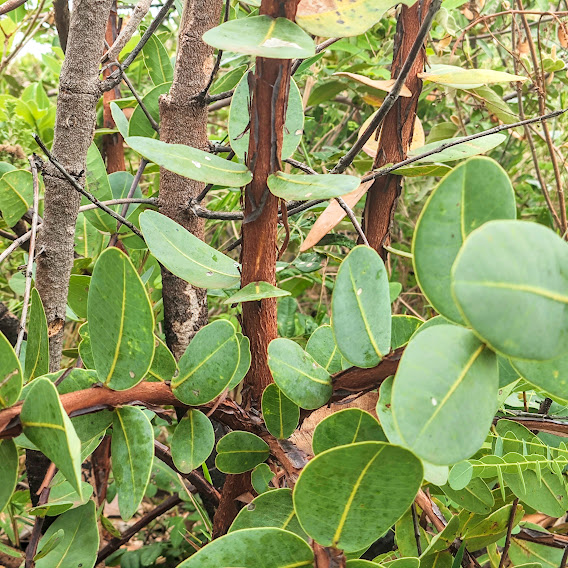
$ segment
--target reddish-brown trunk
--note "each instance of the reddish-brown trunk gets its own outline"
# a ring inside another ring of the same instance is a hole
[[[245,217],[254,216],[257,207],[264,207],[256,219],[242,224],[242,286],[257,281],[265,281],[275,285],[275,270],[277,254],[278,199],[267,190],[267,179],[270,174],[281,169],[280,159],[291,72],[291,60],[258,58],[251,86],[252,99],[249,149],[247,162],[254,176],[253,180],[245,190]],[[243,329],[251,343],[252,361],[250,370],[245,381],[246,389],[245,396],[249,402],[259,402],[264,389],[272,380],[267,361],[267,346],[277,335],[276,300],[272,298],[243,304]],[[259,13],[275,17],[285,17],[294,21],[299,0],[263,0]]]
[[[412,93],[412,97],[400,97],[386,116],[382,127],[379,146],[373,168],[379,168],[388,163],[397,163],[405,158],[412,139],[418,101],[422,88],[422,81],[417,75],[424,70],[425,52],[423,49],[416,59],[405,82]],[[377,178],[368,192],[364,214],[363,229],[371,247],[378,251],[385,260],[388,252],[382,247],[390,243],[390,228],[397,201],[401,191],[402,177],[392,174]],[[411,49],[431,0],[422,2],[417,2],[411,7],[403,6],[398,18],[391,73],[393,78],[397,77]]]

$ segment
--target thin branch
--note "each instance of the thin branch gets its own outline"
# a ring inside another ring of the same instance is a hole
[[[387,114],[394,105],[409,73],[417,57],[421,50],[434,18],[441,5],[441,0],[433,0],[425,16],[411,49],[391,90],[385,97],[375,116],[353,146],[339,161],[330,173],[343,173],[353,161],[358,154],[383,121]]]
[[[514,521],[519,501],[519,498],[515,498],[513,502],[511,512],[509,518],[505,544],[502,553],[499,565],[499,568],[504,568],[506,562],[511,541],[511,537],[513,526]]]
[[[84,189],[67,171],[54,157],[41,140],[37,134],[34,134],[33,137],[46,155],[51,163],[59,170],[66,180],[70,183],[72,187],[112,217],[126,226],[135,234],[143,240],[145,240],[141,232],[129,221],[105,205],[89,192]]]
[[[306,164],[303,163],[298,161],[291,158],[288,158],[283,161],[285,162],[298,169],[299,169],[304,172],[311,175],[317,175],[318,172],[317,172],[312,168]]]
[[[192,205],[199,205],[213,187],[216,185],[211,183],[206,185],[204,189],[199,193],[199,195],[192,199],[188,205],[192,208]],[[235,154],[234,150],[227,146],[229,153],[226,158],[226,160],[231,161]],[[225,151],[224,149],[219,152]]]
[[[0,15],[4,15],[11,11],[15,10],[26,2],[26,0],[7,0],[5,3],[0,6]]]
[[[123,545],[127,543],[131,538],[157,518],[181,503],[182,501],[178,494],[174,493],[153,509],[146,514],[122,533],[119,537],[114,537],[99,551],[95,565],[97,565],[102,562]]]
[[[564,549],[564,551],[559,568],[566,568],[566,564],[568,559],[568,544]]]
[[[110,200],[102,201],[100,203],[108,206],[124,204],[142,204],[158,206],[158,202],[157,198],[136,198],[119,198]],[[84,205],[79,208],[79,212],[83,212],[95,209],[99,207],[97,204],[87,204],[89,205]]]
[[[320,44],[316,46],[315,53],[318,54],[326,49],[333,44],[340,40],[342,38],[329,38]],[[305,59],[296,59],[293,64],[291,72],[293,76],[297,71]]]
[[[143,111],[151,126],[155,132],[159,133],[159,125],[153,117],[140,96],[135,89],[133,85],[126,75],[123,70],[122,75],[122,79],[125,83],[135,98],[142,111]]]
[[[33,207],[30,241],[28,256],[28,260],[25,277],[25,286],[23,304],[20,324],[20,328],[15,349],[16,355],[19,356],[24,336],[30,297],[33,272],[33,265],[35,257],[35,247],[38,223],[39,191],[39,184],[37,164],[38,157],[33,155],[29,160],[33,181]]]
[[[364,245],[369,246],[369,243],[360,224],[359,223],[353,211],[341,197],[336,197],[335,199],[342,209],[344,210],[351,221],[360,238]]]
[[[192,204],[190,207],[193,213],[198,217],[202,218],[225,221],[234,221],[243,220],[244,214],[242,211],[234,212],[214,211],[204,208],[197,204]]]
[[[420,526],[419,526],[415,502],[411,506],[411,510],[413,523],[414,533],[418,556],[422,556],[422,550],[420,530]]]
[[[14,240],[11,245],[4,250],[0,255],[0,264],[13,252],[25,243],[31,238],[31,230]],[[39,225],[37,228],[38,232],[41,229],[42,225]]]

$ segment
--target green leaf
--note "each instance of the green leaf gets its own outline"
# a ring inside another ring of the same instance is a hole
[[[85,275],[72,274],[70,278],[67,301],[69,306],[78,317],[82,319],[87,319],[87,302],[88,294],[91,278],[91,276]]]
[[[345,37],[361,35],[378,23],[386,11],[395,5],[392,0],[333,0],[325,2],[314,2],[306,1],[300,2],[296,19],[299,25],[313,35],[324,37]],[[404,4],[411,5],[415,2],[411,0],[404,0]]]
[[[177,364],[173,355],[164,342],[159,337],[154,337],[155,343],[155,348],[154,355],[151,366],[147,374],[154,379],[160,381],[170,381],[176,372],[177,368]]]
[[[93,500],[80,507],[66,512],[56,519],[54,523],[49,527],[39,543],[38,548],[41,552],[53,535],[62,530],[65,535],[56,547],[35,563],[37,568],[71,567],[94,568],[99,544],[99,535],[96,518],[96,506]]]
[[[517,81],[527,81],[526,77],[488,69],[468,69],[456,66],[441,64],[433,64],[427,72],[419,73],[419,77],[423,80],[459,89],[474,89],[485,85],[499,83],[505,83]]]
[[[171,219],[154,211],[147,210],[140,217],[140,224],[148,247],[157,260],[175,275],[192,284],[204,288],[229,288],[240,282],[240,274],[237,263],[228,257],[209,246]]]
[[[337,345],[342,355],[352,364],[360,367],[369,368],[377,365],[390,350],[391,332],[391,315],[388,277],[382,260],[376,251],[366,246],[357,246],[352,250],[341,264],[337,276],[331,304],[332,313],[331,324]]]
[[[311,355],[318,364],[331,374],[336,373],[342,370],[341,360],[342,358],[335,342],[332,329],[330,325],[322,325],[313,332],[308,341],[306,347],[306,352]]]
[[[559,568],[563,554],[563,550],[540,544],[518,539],[513,535],[511,541],[509,555],[516,568],[523,566],[529,567],[531,565],[526,563],[541,563],[543,568]],[[535,525],[530,523],[522,523],[523,528],[533,529],[543,533],[548,533],[548,531],[539,525]]]
[[[33,181],[32,174],[25,170],[12,170],[2,174],[0,172],[0,209],[5,222],[8,227],[14,226],[27,211],[30,207],[33,200]]]
[[[173,68],[167,52],[164,46],[160,40],[156,35],[151,35],[149,39],[142,49],[143,59],[151,79],[154,85],[159,85],[164,83],[173,81]]]
[[[378,442],[363,442],[331,449],[318,455],[305,466],[295,486],[293,495],[295,511],[302,527],[310,537],[323,546],[333,546],[348,552],[353,552],[371,544],[397,521],[411,504],[421,484],[423,472],[421,463],[412,453],[400,447]]]
[[[30,315],[28,325],[28,336],[25,357],[25,363],[24,376],[26,382],[49,372],[49,343],[47,319],[41,299],[35,287],[31,293],[31,300]]]
[[[265,15],[244,18],[229,21],[207,31],[203,36],[203,42],[222,50],[268,58],[285,59],[299,58],[303,59],[315,55],[315,46],[313,40],[295,23],[285,18],[274,18]]]
[[[116,126],[123,138],[126,138],[128,135],[129,125],[129,121],[125,114],[115,102],[111,102],[110,105],[111,114]]]
[[[123,390],[133,387],[142,380],[150,368],[154,353],[154,320],[152,308],[143,284],[129,257],[117,248],[108,248],[100,255],[94,267],[88,298],[88,316],[91,347],[96,369],[100,379],[105,385],[114,390]]]
[[[270,490],[269,483],[274,477],[275,473],[271,470],[269,465],[265,463],[262,463],[257,466],[254,469],[251,473],[251,483],[254,490],[259,494],[265,493]]]
[[[564,354],[559,357],[544,361],[537,361],[518,359],[512,359],[511,362],[514,368],[527,382],[551,395],[555,398],[563,400],[568,404],[568,354]]]
[[[452,489],[448,484],[441,487],[442,491],[459,506],[471,512],[484,515],[489,513],[495,502],[491,491],[483,479],[477,478],[473,478],[467,486],[459,490]]]
[[[63,538],[64,534],[64,529],[58,529],[43,545],[40,551],[36,553],[34,557],[34,562],[39,560],[48,554],[60,543]]]
[[[564,268],[568,263],[568,248],[565,242],[551,230],[539,224],[520,221],[492,221],[479,228],[468,237],[456,259],[452,273],[452,290],[465,320],[491,348],[507,356],[528,359],[542,360],[555,358],[567,352],[568,346],[568,274]]]
[[[236,334],[239,344],[239,363],[227,388],[229,390],[233,390],[244,378],[248,372],[251,364],[251,359],[250,342],[249,338],[238,332]]]
[[[463,537],[465,545],[469,551],[476,551],[486,547],[488,545],[499,540],[506,535],[510,517],[511,517],[512,504],[502,507],[473,526],[468,526]],[[517,507],[512,525],[513,529],[517,525],[524,515],[524,511],[522,507]]]
[[[22,406],[20,418],[25,436],[38,447],[40,451],[56,465],[76,491],[81,497],[81,460],[80,456],[81,444],[72,424],[62,406],[55,385],[47,378],[36,378],[33,383]]]
[[[155,139],[136,136],[130,136],[124,140],[130,147],[150,161],[184,177],[198,181],[232,187],[241,187],[247,185],[252,180],[252,175],[246,166],[230,161],[196,148],[181,144],[169,144]]]
[[[249,109],[251,95],[249,91],[248,73],[241,79],[234,92],[231,102],[228,127],[231,147],[239,159],[244,162],[245,156],[248,152],[250,136],[249,125],[250,120]],[[301,94],[294,79],[291,78],[283,137],[282,148],[282,159],[288,158],[293,155],[301,140],[304,126],[304,109]]]
[[[278,439],[286,439],[290,437],[298,425],[299,417],[299,407],[288,398],[287,398],[276,384],[270,384],[265,389],[262,396],[262,414],[267,429],[272,435]]]
[[[408,343],[414,333],[424,322],[417,317],[405,315],[393,315],[391,321],[391,349],[396,349]]]
[[[103,201],[112,199],[112,193],[104,161],[94,141],[88,148],[85,177],[85,189],[95,196],[98,200]],[[116,229],[116,220],[98,208],[87,211],[83,213],[88,222],[99,231],[113,233]],[[81,205],[86,205],[91,203],[87,198],[83,196],[81,201]]]
[[[209,456],[213,450],[215,443],[215,434],[210,420],[203,413],[198,410],[189,410],[187,413],[177,425],[171,440],[171,452],[174,463],[179,470],[184,473],[189,473],[201,465]]]
[[[257,301],[268,298],[281,297],[290,295],[290,292],[276,287],[269,283],[264,281],[250,283],[228,298],[222,303],[227,304],[235,304],[252,301]]]
[[[423,292],[436,311],[451,321],[463,324],[463,319],[452,297],[451,290],[451,268],[464,241],[471,232],[488,221],[495,219],[514,219],[516,215],[515,195],[508,175],[496,161],[483,157],[474,157],[460,164],[443,178],[428,199],[417,222],[412,245],[413,264],[417,280]]]
[[[268,364],[275,382],[282,391],[289,399],[302,408],[309,409],[319,408],[328,401],[332,393],[331,375],[324,369],[294,341],[284,338],[277,338],[270,342],[268,349]]]
[[[79,335],[81,339],[80,343],[78,348],[79,354],[86,369],[94,369],[95,366],[92,354],[91,343],[88,322],[85,322],[79,329]]]
[[[51,487],[48,502],[44,505],[37,506],[30,509],[30,514],[42,517],[45,516],[57,516],[74,507],[82,505],[88,502],[93,492],[93,487],[88,483],[82,481],[82,496],[78,495],[69,482],[65,481],[61,481]]]
[[[209,402],[214,399],[226,389],[239,365],[239,342],[233,324],[227,320],[217,320],[200,329],[194,337],[178,362],[179,374],[173,378],[171,384],[173,394],[185,404],[197,406]]]
[[[482,154],[494,148],[503,142],[507,137],[503,134],[497,133],[462,143],[424,157],[418,161],[422,163],[445,162],[453,161],[463,159]],[[457,137],[455,138],[445,139],[432,142],[408,152],[408,157],[415,157],[432,151],[447,143],[454,143],[462,138]]]
[[[235,88],[248,69],[248,65],[244,64],[228,71],[215,80],[209,92],[212,95],[220,94]],[[233,101],[235,95],[233,93]]]
[[[223,567],[260,568],[307,568],[312,566],[314,558],[312,550],[308,544],[298,536],[290,532],[275,528],[254,528],[235,531],[216,539],[182,562],[177,568],[219,568]]]
[[[272,490],[257,497],[250,503],[246,506],[242,508],[229,529],[229,533],[239,530],[249,528],[272,527],[286,530],[294,533],[305,540],[309,539],[301,527],[295,514],[292,497],[292,492],[289,488],[280,489]]]
[[[283,172],[278,172],[269,176],[268,181],[268,186],[272,194],[289,201],[294,200],[328,199],[344,195],[353,191],[360,185],[360,179],[354,176],[347,175],[333,174],[308,175],[304,174],[287,174]]]
[[[268,445],[260,438],[252,433],[241,431],[233,431],[221,438],[217,444],[217,455],[214,463],[219,471],[229,474],[234,474],[243,473],[252,469],[264,461],[269,457],[270,453]]]
[[[7,338],[0,331],[0,408],[8,408],[18,401],[22,389],[23,379],[21,365],[15,352]]]
[[[0,463],[3,465],[0,468],[0,513],[9,502],[15,489],[18,478],[19,461],[17,448],[13,440],[9,439],[0,440]]]
[[[412,164],[408,166],[398,168],[390,173],[395,175],[399,175],[407,177],[436,176],[443,176],[451,171],[451,167],[441,164],[432,163],[431,165],[420,165]]]
[[[386,442],[387,439],[378,421],[369,413],[357,408],[348,408],[331,414],[318,423],[314,431],[312,442],[313,451],[315,455],[319,454],[331,448],[361,442],[373,441]]]
[[[470,462],[466,461],[462,461],[454,465],[451,470],[448,479],[448,484],[453,490],[458,491],[466,487],[471,480],[474,472],[473,468]]]
[[[154,450],[154,436],[151,423],[143,411],[136,407],[130,406],[116,408],[113,423],[113,432],[111,444],[111,452],[114,478],[117,486],[119,510],[123,520],[129,520],[136,512],[143,498],[150,479],[152,469]]]
[[[150,139],[156,139],[158,134],[150,122],[142,107],[138,104],[135,108],[130,118],[128,125],[128,137],[144,137]],[[172,84],[168,82],[156,86],[152,89],[142,98],[142,102],[147,111],[158,125],[160,121],[159,102],[161,96],[167,94],[170,90]]]
[[[498,383],[498,369],[495,355],[469,330],[457,326],[439,325],[420,332],[409,344],[402,357],[395,377],[392,398],[392,409],[397,430],[405,444],[417,455],[431,463],[439,465],[449,465],[468,458],[482,446],[491,425],[496,406]]]

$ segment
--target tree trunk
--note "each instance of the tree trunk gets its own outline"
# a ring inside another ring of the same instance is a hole
[[[160,140],[170,143],[183,144],[204,150],[208,150],[207,119],[207,103],[199,98],[192,98],[207,86],[213,66],[213,49],[202,41],[202,35],[208,30],[218,25],[223,0],[187,0],[184,9],[180,26],[178,49],[173,83],[169,94],[160,98]],[[206,290],[195,287],[171,274],[167,269],[162,268],[164,314],[164,327],[167,344],[177,360],[181,357],[196,332],[207,323],[207,303]],[[204,189],[204,184],[175,174],[162,168],[160,174],[160,211],[184,227],[202,240],[204,236],[204,221],[193,214],[188,208],[189,201]]]
[[[417,75],[424,70],[425,58],[425,50],[422,50],[416,59],[405,82],[412,93],[412,97],[399,97],[383,122],[378,149],[373,168],[379,168],[388,163],[396,163],[405,159],[412,139],[418,101],[422,88],[422,81]],[[363,229],[370,245],[386,260],[387,252],[383,247],[390,242],[390,229],[398,198],[401,192],[402,176],[391,174],[376,178],[368,193],[364,212]],[[403,5],[397,23],[391,74],[393,78],[397,77],[411,49],[424,16],[431,0],[418,1],[410,8]]]
[[[281,169],[281,152],[291,73],[291,60],[257,58],[251,90],[252,98],[250,124],[250,137],[247,164],[255,177],[245,190],[245,221],[242,228],[242,286],[257,281],[265,281],[274,285],[276,281],[275,273],[277,254],[278,199],[268,191],[267,180],[270,174]],[[247,401],[259,403],[263,390],[272,380],[267,361],[267,350],[269,342],[277,337],[277,321],[276,298],[270,298],[259,301],[242,303],[242,321],[244,333],[250,338],[252,358],[251,367],[245,381],[246,390],[244,394]],[[294,20],[299,0],[262,0],[260,14]],[[263,208],[257,218],[248,223],[246,218],[254,215],[258,207]]]

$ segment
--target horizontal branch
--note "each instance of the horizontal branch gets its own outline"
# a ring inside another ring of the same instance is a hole
[[[108,206],[123,204],[142,204],[158,206],[158,202],[157,198],[119,198],[111,200],[101,201],[99,203],[103,205]],[[99,208],[100,205],[93,203],[79,207],[79,212],[83,212]]]

